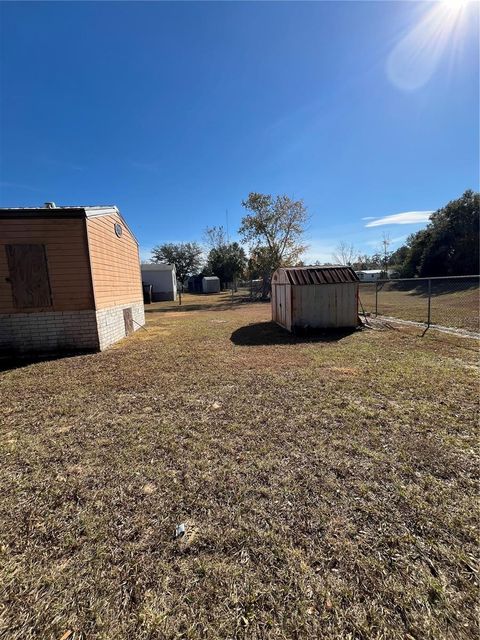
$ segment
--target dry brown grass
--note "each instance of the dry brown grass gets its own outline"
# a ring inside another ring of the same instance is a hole
[[[431,313],[431,323],[442,326],[468,330],[476,332],[480,332],[480,296],[478,284],[478,280],[432,280]],[[427,322],[428,314],[428,285],[426,281],[418,281],[417,286],[415,280],[406,281],[397,285],[394,281],[385,283],[378,290],[378,314],[416,322]],[[366,312],[375,313],[375,283],[361,283],[359,293],[362,304]]]
[[[224,301],[218,309],[148,314],[148,328],[104,353],[42,362],[5,371],[1,377],[0,559],[1,637],[11,639],[59,639],[70,630],[70,639],[237,638],[436,638],[477,638],[477,432],[477,343],[433,332],[420,339],[418,330],[362,331],[319,339],[294,339],[268,323],[269,305],[240,305],[229,309],[221,295],[210,302]],[[187,535],[174,541],[173,529],[179,522],[187,523]]]

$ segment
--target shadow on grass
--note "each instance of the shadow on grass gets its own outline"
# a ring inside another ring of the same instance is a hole
[[[261,322],[248,325],[235,330],[231,335],[231,340],[235,345],[252,346],[286,344],[297,344],[317,342],[336,342],[360,330],[360,328],[353,328],[325,330],[313,330],[298,332],[294,334],[290,333],[273,322]]]
[[[26,355],[4,354],[6,355],[0,354],[0,373],[30,366],[30,365],[59,360],[63,360],[69,358],[73,358],[86,355],[90,355],[98,352],[95,350],[82,350],[80,351],[72,351],[60,352],[56,354],[30,354]]]
[[[216,310],[221,311],[227,310],[244,304],[256,302],[262,302],[262,300],[253,300],[249,298],[234,298],[234,300],[227,300],[219,302],[215,302],[210,304],[192,303],[187,303],[180,305],[177,304],[173,306],[158,308],[145,306],[145,313],[157,313],[180,312],[199,311],[203,310],[208,311]]]

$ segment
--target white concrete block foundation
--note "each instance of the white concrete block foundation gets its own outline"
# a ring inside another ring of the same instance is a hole
[[[123,310],[127,308],[132,308],[133,324],[133,330],[135,331],[145,324],[145,318],[143,302],[139,302],[120,305],[112,308],[97,310],[96,315],[98,329],[99,343],[99,349],[102,350],[113,344],[126,336],[124,317]]]
[[[48,354],[77,351],[102,350],[126,336],[123,309],[132,308],[133,328],[134,332],[145,324],[144,308],[143,302],[120,305],[109,309],[57,312],[0,314],[0,354]]]
[[[60,351],[85,350],[93,350],[99,348],[95,311],[90,310],[82,311],[2,314],[0,314],[0,353],[52,353]]]

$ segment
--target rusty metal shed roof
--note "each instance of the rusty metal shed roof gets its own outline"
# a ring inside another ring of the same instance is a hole
[[[343,266],[313,266],[301,267],[283,268],[291,285],[308,285],[327,284],[348,283],[360,281],[351,267]]]

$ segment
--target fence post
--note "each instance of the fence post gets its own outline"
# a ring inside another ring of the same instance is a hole
[[[430,325],[431,319],[431,279],[429,279],[428,282],[428,312],[427,325],[427,329]]]
[[[375,315],[377,318],[378,314],[378,282],[375,282]]]

